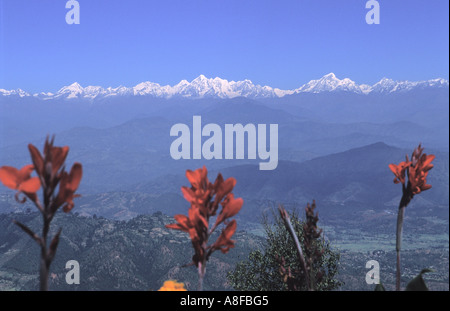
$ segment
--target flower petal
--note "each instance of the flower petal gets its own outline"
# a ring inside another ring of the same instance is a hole
[[[234,193],[233,195],[232,193],[228,195],[226,199],[222,204],[223,207],[219,215],[216,220],[215,227],[226,220],[226,219],[234,216],[239,212],[243,205],[243,200],[242,198],[234,199]]]
[[[200,182],[200,175],[198,172],[198,170],[194,171],[188,170],[186,172],[186,176],[189,181],[193,187],[198,188],[198,186]]]
[[[175,220],[179,223],[170,224],[166,225],[166,229],[167,228],[188,232],[191,227],[191,225],[189,219],[185,215],[181,215],[179,214],[174,216]]]
[[[20,183],[30,178],[31,174],[32,173],[34,169],[34,165],[30,164],[31,165],[26,165],[19,170],[19,176],[18,174],[19,179],[19,183]]]
[[[41,185],[39,178],[40,177],[34,177],[28,179],[19,185],[18,190],[23,192],[26,193],[34,193],[38,191]]]
[[[37,173],[39,176],[43,176],[44,172],[44,161],[39,151],[34,145],[30,144],[29,143],[28,147],[33,163]]]
[[[229,178],[219,185],[216,193],[216,197],[217,197],[219,201],[225,196],[230,193],[233,189],[236,183],[236,179],[231,177]]]
[[[66,146],[62,147],[54,147],[51,149],[52,159],[52,173],[55,174],[60,169],[66,158],[69,150],[69,146]]]
[[[2,166],[4,167],[0,167],[0,181],[8,188],[16,190],[18,186],[19,180],[19,170],[13,167],[7,166]]]
[[[194,171],[188,170],[186,172],[186,176],[193,188],[197,189],[202,188],[207,184],[208,184],[207,174],[207,170],[205,166],[202,167],[204,168],[200,168]]]
[[[231,240],[232,235],[234,234],[236,230],[237,224],[235,220],[232,220],[227,226],[224,230],[222,230],[221,234],[214,244],[211,246],[212,250],[212,251],[220,249],[222,253],[226,253],[228,252],[230,248],[234,247],[234,242],[236,241]]]
[[[424,160],[422,164],[424,167],[431,163],[435,158],[435,155],[431,155],[433,154],[429,155],[424,155]]]
[[[67,188],[74,192],[76,191],[80,183],[82,176],[82,165],[79,163],[74,163],[69,174],[69,176]]]
[[[398,168],[397,165],[393,164],[389,164],[389,167],[392,172],[393,172],[396,176],[398,172]]]
[[[194,192],[189,188],[184,186],[181,188],[184,198],[189,202],[195,202],[196,197],[195,196]]]
[[[188,211],[189,219],[192,225],[198,229],[200,231],[202,231],[202,229],[206,229],[207,230],[209,226],[208,222],[205,217],[201,214],[199,206],[192,205],[190,209]]]

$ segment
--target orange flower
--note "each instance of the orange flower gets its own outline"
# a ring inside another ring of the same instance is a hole
[[[426,178],[429,172],[434,166],[430,163],[435,159],[435,155],[427,155],[423,153],[424,148],[420,145],[413,150],[410,162],[408,156],[406,156],[406,162],[401,162],[398,166],[390,163],[389,167],[396,177],[394,183],[402,182],[402,196],[399,205],[399,209],[397,221],[396,244],[397,259],[396,282],[396,290],[400,291],[400,281],[401,277],[400,268],[400,256],[402,232],[405,209],[415,195],[427,190],[433,186],[426,184]],[[405,185],[406,180],[405,171],[408,178],[407,184]]]
[[[201,260],[204,256],[205,252],[204,244],[203,242],[207,240],[207,233],[208,223],[206,219],[201,215],[199,209],[196,205],[192,205],[188,212],[189,217],[179,214],[174,216],[175,220],[179,223],[170,224],[166,225],[166,229],[167,228],[184,231],[188,233],[190,237],[195,253],[193,257],[193,262],[197,265]]]
[[[431,188],[432,186],[426,183],[426,179],[429,172],[433,167],[432,161],[435,159],[435,155],[428,155],[423,153],[424,147],[423,149],[420,144],[414,150],[411,157],[411,162],[406,155],[406,161],[399,163],[398,165],[390,164],[389,167],[395,176],[394,183],[401,183],[403,186],[403,194],[401,202],[402,207],[408,205],[414,195],[418,194]],[[406,183],[406,176],[408,177],[408,181]]]
[[[53,236],[49,246],[47,244],[47,238],[50,228],[50,224],[58,208],[63,205],[64,212],[69,212],[74,206],[73,198],[80,196],[74,193],[78,189],[82,176],[82,167],[80,163],[75,163],[69,174],[65,170],[64,165],[69,149],[68,147],[53,147],[54,137],[50,141],[47,137],[44,147],[44,155],[42,156],[38,149],[30,143],[28,146],[33,164],[25,166],[19,170],[13,167],[6,166],[0,167],[0,180],[5,186],[18,191],[15,196],[16,200],[21,203],[25,203],[26,199],[25,197],[21,200],[18,199],[20,193],[24,193],[36,206],[43,216],[43,223],[42,236],[38,235],[25,225],[17,221],[13,222],[38,243],[41,248],[41,263],[45,263],[40,267],[40,289],[44,291],[48,289],[48,277],[49,267],[55,255],[58,246],[61,229]],[[36,193],[42,185],[43,190],[42,193],[43,201],[43,205],[40,201]],[[31,177],[32,170],[36,170],[38,177]],[[59,184],[59,191],[56,196],[56,191]]]
[[[400,183],[405,184],[405,174],[406,170],[411,164],[412,163],[408,161],[406,162],[401,162],[397,165],[393,164],[389,164],[389,167],[394,174],[395,175],[394,182],[395,184]]]
[[[202,267],[208,259],[212,252],[219,249],[225,253],[234,245],[234,241],[229,240],[236,230],[236,221],[234,220],[228,224],[214,244],[208,246],[208,239],[217,226],[234,216],[239,212],[243,204],[242,198],[235,199],[232,191],[236,183],[234,178],[223,179],[222,175],[219,173],[213,185],[208,179],[206,166],[195,171],[187,170],[185,175],[191,184],[191,187],[182,187],[181,190],[184,197],[191,205],[188,211],[188,216],[182,215],[175,215],[175,219],[177,223],[166,225],[167,228],[183,231],[189,233],[195,252],[193,259],[193,263],[198,267]],[[210,217],[215,216],[220,204],[222,208],[213,227],[209,230],[209,221]]]
[[[215,193],[214,208],[214,214],[218,207],[220,201],[229,194],[233,195],[231,192],[236,184],[236,180],[235,179],[231,177],[224,181],[222,176],[223,175],[219,174],[214,184]]]
[[[158,291],[187,291],[184,287],[184,283],[180,283],[174,280],[167,280],[169,281],[165,281],[163,285]]]
[[[226,253],[230,250],[229,249],[234,247],[234,240],[231,240],[232,235],[234,234],[236,230],[237,224],[235,220],[232,220],[221,233],[221,234],[214,244],[211,247],[211,254],[214,250],[218,250],[220,249],[222,253]]]
[[[423,191],[430,189],[432,186],[426,183],[426,178],[428,174],[429,170],[433,169],[433,164],[431,164],[435,157],[434,155],[428,155],[424,154],[420,156],[420,154],[414,166],[411,165],[409,172],[409,181],[411,185],[411,189],[413,194],[417,194]]]
[[[58,208],[65,203],[63,208],[65,212],[69,212],[74,206],[73,199],[79,196],[74,194],[80,183],[82,175],[82,167],[80,163],[75,163],[72,168],[69,174],[64,170],[64,163],[69,150],[68,146],[62,147],[53,147],[53,138],[50,142],[47,137],[44,147],[44,156],[42,156],[38,149],[30,143],[28,146],[33,164],[27,165],[18,171],[15,167],[4,166],[0,168],[0,181],[6,186],[19,192],[15,195],[18,201],[18,194],[23,193],[32,200],[41,212],[51,212],[50,219]],[[42,207],[36,194],[42,184],[44,191],[44,202],[50,203],[49,209]],[[58,196],[54,197],[55,190],[59,183],[59,191]],[[36,170],[38,177],[31,177],[32,170]],[[26,202],[24,198],[20,203]]]
[[[226,220],[224,219],[230,218],[236,215],[240,210],[243,204],[243,199],[241,198],[235,199],[233,193],[230,193],[226,198],[221,204],[223,207],[221,211],[216,220],[216,222],[214,226],[216,226]]]
[[[179,214],[174,216],[175,220],[179,223],[170,224],[166,225],[167,228],[184,231],[185,232],[189,232],[190,229],[193,228],[189,218],[188,217],[184,215]]]
[[[82,167],[80,163],[75,163],[72,167],[70,173],[63,172],[60,180],[59,192],[52,208],[55,212],[62,204],[67,203],[63,207],[63,211],[67,213],[74,207],[73,199],[81,195],[74,194],[78,187],[80,183],[82,176]]]
[[[62,166],[67,156],[69,149],[67,146],[63,147],[53,147],[53,138],[50,142],[46,139],[44,147],[44,158],[42,156],[37,148],[31,144],[28,145],[29,151],[37,173],[42,179],[46,174],[50,176],[54,179]]]
[[[209,180],[208,182],[207,174],[207,170],[205,166],[203,166],[203,168],[198,169],[194,171],[188,170],[186,172],[186,176],[193,188],[198,189],[202,189],[208,186]]]
[[[82,165],[79,163],[75,163],[68,174],[64,169],[64,163],[69,151],[69,146],[57,147],[53,146],[54,138],[50,140],[47,138],[44,145],[44,150],[43,157],[35,146],[31,144],[28,145],[29,151],[37,173],[45,190],[46,201],[51,202],[50,210],[53,215],[60,206],[64,205],[62,210],[66,213],[73,209],[74,205],[73,199],[81,195],[75,194],[82,177]],[[50,198],[56,193],[56,190],[59,183],[59,190],[54,200]]]
[[[40,187],[40,182],[38,177],[31,177],[31,173],[32,173],[34,169],[33,165],[27,165],[19,170],[13,167],[8,166],[4,166],[0,168],[0,181],[7,187],[11,189],[30,194],[38,191]]]

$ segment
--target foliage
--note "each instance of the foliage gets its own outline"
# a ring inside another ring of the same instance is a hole
[[[283,275],[280,271],[280,257],[285,261],[283,265],[286,270],[297,271],[302,269],[298,260],[297,251],[296,247],[280,216],[274,213],[273,222],[270,222],[266,214],[264,217],[263,224],[265,230],[266,238],[263,248],[253,251],[249,254],[248,259],[238,263],[233,271],[229,272],[228,279],[235,290],[265,291],[279,291],[288,290],[288,285],[284,282]],[[313,270],[311,275],[317,275],[318,270],[323,270],[323,274],[320,279],[315,280],[315,290],[324,291],[338,289],[343,283],[337,280],[339,260],[340,256],[339,252],[333,250],[329,242],[322,235],[312,242],[312,247],[323,253],[319,262],[315,262],[313,266]],[[306,222],[300,219],[297,212],[294,209],[289,215],[294,230],[298,237],[304,253],[306,254],[305,243],[305,232],[304,230]],[[307,286],[303,282],[303,286],[298,290],[306,290]]]
[[[433,270],[429,269],[423,269],[419,274],[408,283],[405,290],[408,291],[429,291],[429,290],[423,278],[423,274],[431,272],[433,272]],[[380,283],[376,285],[374,290],[377,291],[386,291],[385,287]]]
[[[423,278],[423,274],[428,273],[434,271],[430,269],[423,269],[418,275],[407,284],[406,291],[429,291],[428,287],[427,287]]]

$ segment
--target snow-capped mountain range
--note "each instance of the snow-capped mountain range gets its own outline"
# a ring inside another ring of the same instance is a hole
[[[190,82],[183,80],[173,86],[167,85],[163,86],[153,82],[142,82],[133,87],[120,86],[115,88],[109,87],[91,86],[83,87],[76,82],[68,86],[64,86],[56,93],[44,92],[33,94],[28,93],[20,89],[14,90],[8,90],[0,89],[0,96],[30,97],[31,96],[45,100],[54,99],[95,99],[122,96],[149,96],[161,98],[183,97],[188,98],[232,98],[237,97],[260,98],[277,98],[292,94],[307,93],[337,92],[342,91],[360,94],[406,92],[416,88],[439,87],[449,87],[449,82],[441,78],[424,81],[413,82],[407,81],[395,81],[386,77],[373,85],[358,84],[348,78],[339,79],[332,72],[317,80],[313,80],[294,90],[283,90],[266,86],[256,85],[249,80],[235,82],[219,78],[209,78],[201,75]]]

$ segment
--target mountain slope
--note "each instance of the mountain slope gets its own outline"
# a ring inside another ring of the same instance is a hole
[[[166,280],[175,279],[185,283],[188,290],[196,290],[198,277],[195,267],[181,267],[191,262],[193,253],[191,241],[186,233],[165,228],[166,224],[174,222],[173,218],[159,212],[151,215],[141,216],[121,222],[100,218],[85,217],[62,213],[58,213],[53,222],[53,228],[62,227],[62,232],[55,260],[52,264],[49,286],[51,290],[158,290]],[[37,231],[41,223],[41,217],[36,213],[28,214],[0,214],[0,286],[0,290],[38,290],[38,264],[39,248],[33,240],[12,223],[13,218],[25,224]],[[226,256],[216,251],[211,257],[208,263],[208,270],[204,282],[204,290],[225,290],[230,288],[226,279],[226,272],[233,268],[236,262],[247,256],[250,251],[261,246],[261,238],[241,232],[235,232],[236,245]],[[77,260],[80,265],[80,285],[67,285],[64,277],[68,271],[64,266],[68,260]]]
[[[55,259],[50,268],[49,289],[55,291],[133,290],[137,291],[158,290],[165,280],[172,279],[183,282],[188,290],[196,290],[198,277],[194,267],[181,267],[185,264],[189,263],[193,254],[192,246],[187,234],[179,231],[166,229],[163,225],[174,222],[173,218],[159,213],[137,217],[127,221],[115,221],[97,217],[85,217],[74,214],[57,213],[52,224],[53,231],[62,226],[62,232]],[[331,242],[331,247],[341,253],[338,278],[346,283],[341,290],[366,290],[373,291],[373,285],[367,285],[362,277],[367,271],[364,264],[369,260],[377,260],[383,268],[384,284],[390,290],[395,282],[394,272],[395,251],[390,241],[394,240],[394,228],[395,218],[391,217],[388,234],[382,232],[383,226],[377,226],[377,234],[368,234],[366,226],[369,222],[362,222],[359,226],[325,227],[325,238]],[[12,223],[13,218],[36,230],[41,226],[41,216],[35,213],[0,214],[0,286],[0,290],[38,290],[38,264],[39,248],[33,240]],[[426,281],[431,290],[448,290],[448,222],[446,227],[447,239],[443,241],[438,241],[445,227],[441,223],[430,241],[430,229],[433,219],[422,219],[424,223],[413,226],[405,226],[403,258],[402,264],[405,271],[405,278],[411,279],[424,267],[432,266],[435,272],[427,276]],[[232,238],[236,241],[235,248],[231,249],[228,254],[214,253],[208,263],[204,286],[205,290],[230,290],[226,277],[227,272],[235,268],[236,263],[247,258],[250,251],[263,247],[263,238],[241,230],[242,223],[238,220],[238,230]],[[77,260],[80,265],[80,285],[68,285],[65,281],[66,273],[70,270],[65,267],[68,260]],[[321,228],[326,217],[319,206]],[[425,249],[415,246],[418,238],[423,241]],[[341,249],[339,241],[346,242],[348,247]],[[420,233],[420,227],[425,227],[424,233]],[[367,213],[373,219],[376,214]]]
[[[116,126],[103,129],[87,127],[78,127],[56,134],[56,143],[70,146],[68,162],[75,161],[83,163],[85,174],[80,190],[87,194],[127,189],[132,185],[169,174],[180,174],[186,169],[207,165],[211,170],[244,164],[257,164],[260,160],[173,160],[170,155],[170,146],[175,138],[170,136],[170,129],[176,123],[182,122],[192,128],[192,117],[194,112],[183,110],[182,106],[186,103],[161,108],[161,114],[167,117],[144,117],[126,122]],[[390,144],[409,148],[422,140],[428,149],[432,146],[445,147],[440,145],[441,141],[435,132],[410,122],[387,124],[358,123],[352,124],[334,124],[303,120],[276,107],[271,107],[246,99],[236,99],[218,102],[212,105],[198,106],[197,114],[202,116],[202,126],[210,122],[218,124],[222,129],[226,123],[279,124],[279,160],[300,162],[317,156],[340,152],[379,141],[384,141]],[[37,139],[32,139],[6,147],[0,148],[0,164],[20,167],[30,162],[27,144],[31,142],[41,150],[46,133]],[[177,115],[170,116],[170,111]],[[405,131],[411,135],[404,136]]]
[[[406,154],[412,151],[391,147],[381,142],[370,145],[309,160],[301,163],[285,161],[280,161],[276,170],[270,171],[259,171],[256,165],[243,165],[220,169],[224,177],[233,177],[238,181],[234,191],[236,195],[250,200],[271,201],[276,203],[295,204],[301,204],[316,199],[322,208],[343,206],[349,218],[354,208],[358,208],[379,210],[388,209],[395,211],[401,195],[401,187],[393,183],[393,175],[387,166],[391,163],[397,163],[403,160]],[[448,153],[438,152],[434,162],[435,166],[429,175],[428,182],[433,185],[432,189],[421,194],[413,201],[412,206],[429,210],[434,210],[433,214],[448,219],[449,191],[448,162],[449,158]],[[179,193],[179,187],[189,184],[183,175],[171,175],[150,182],[137,185],[133,189],[149,193]],[[210,179],[214,179],[219,171],[210,169]]]
[[[304,202],[314,198],[321,202],[325,202],[347,206],[364,206],[368,208],[381,209],[387,207],[396,207],[401,193],[401,189],[392,183],[393,175],[387,166],[391,163],[397,163],[403,160],[406,153],[410,152],[389,146],[383,143],[378,143],[354,149],[339,153],[321,157],[301,163],[289,162],[279,163],[277,170],[264,172],[252,173],[255,167],[243,166],[222,170],[228,176],[233,176],[240,181],[239,194],[254,197],[275,199],[294,202]],[[428,180],[434,186],[431,190],[421,194],[414,204],[430,207],[439,205],[448,206],[449,199],[448,186],[448,154],[438,153],[435,162],[435,167],[430,173]]]

